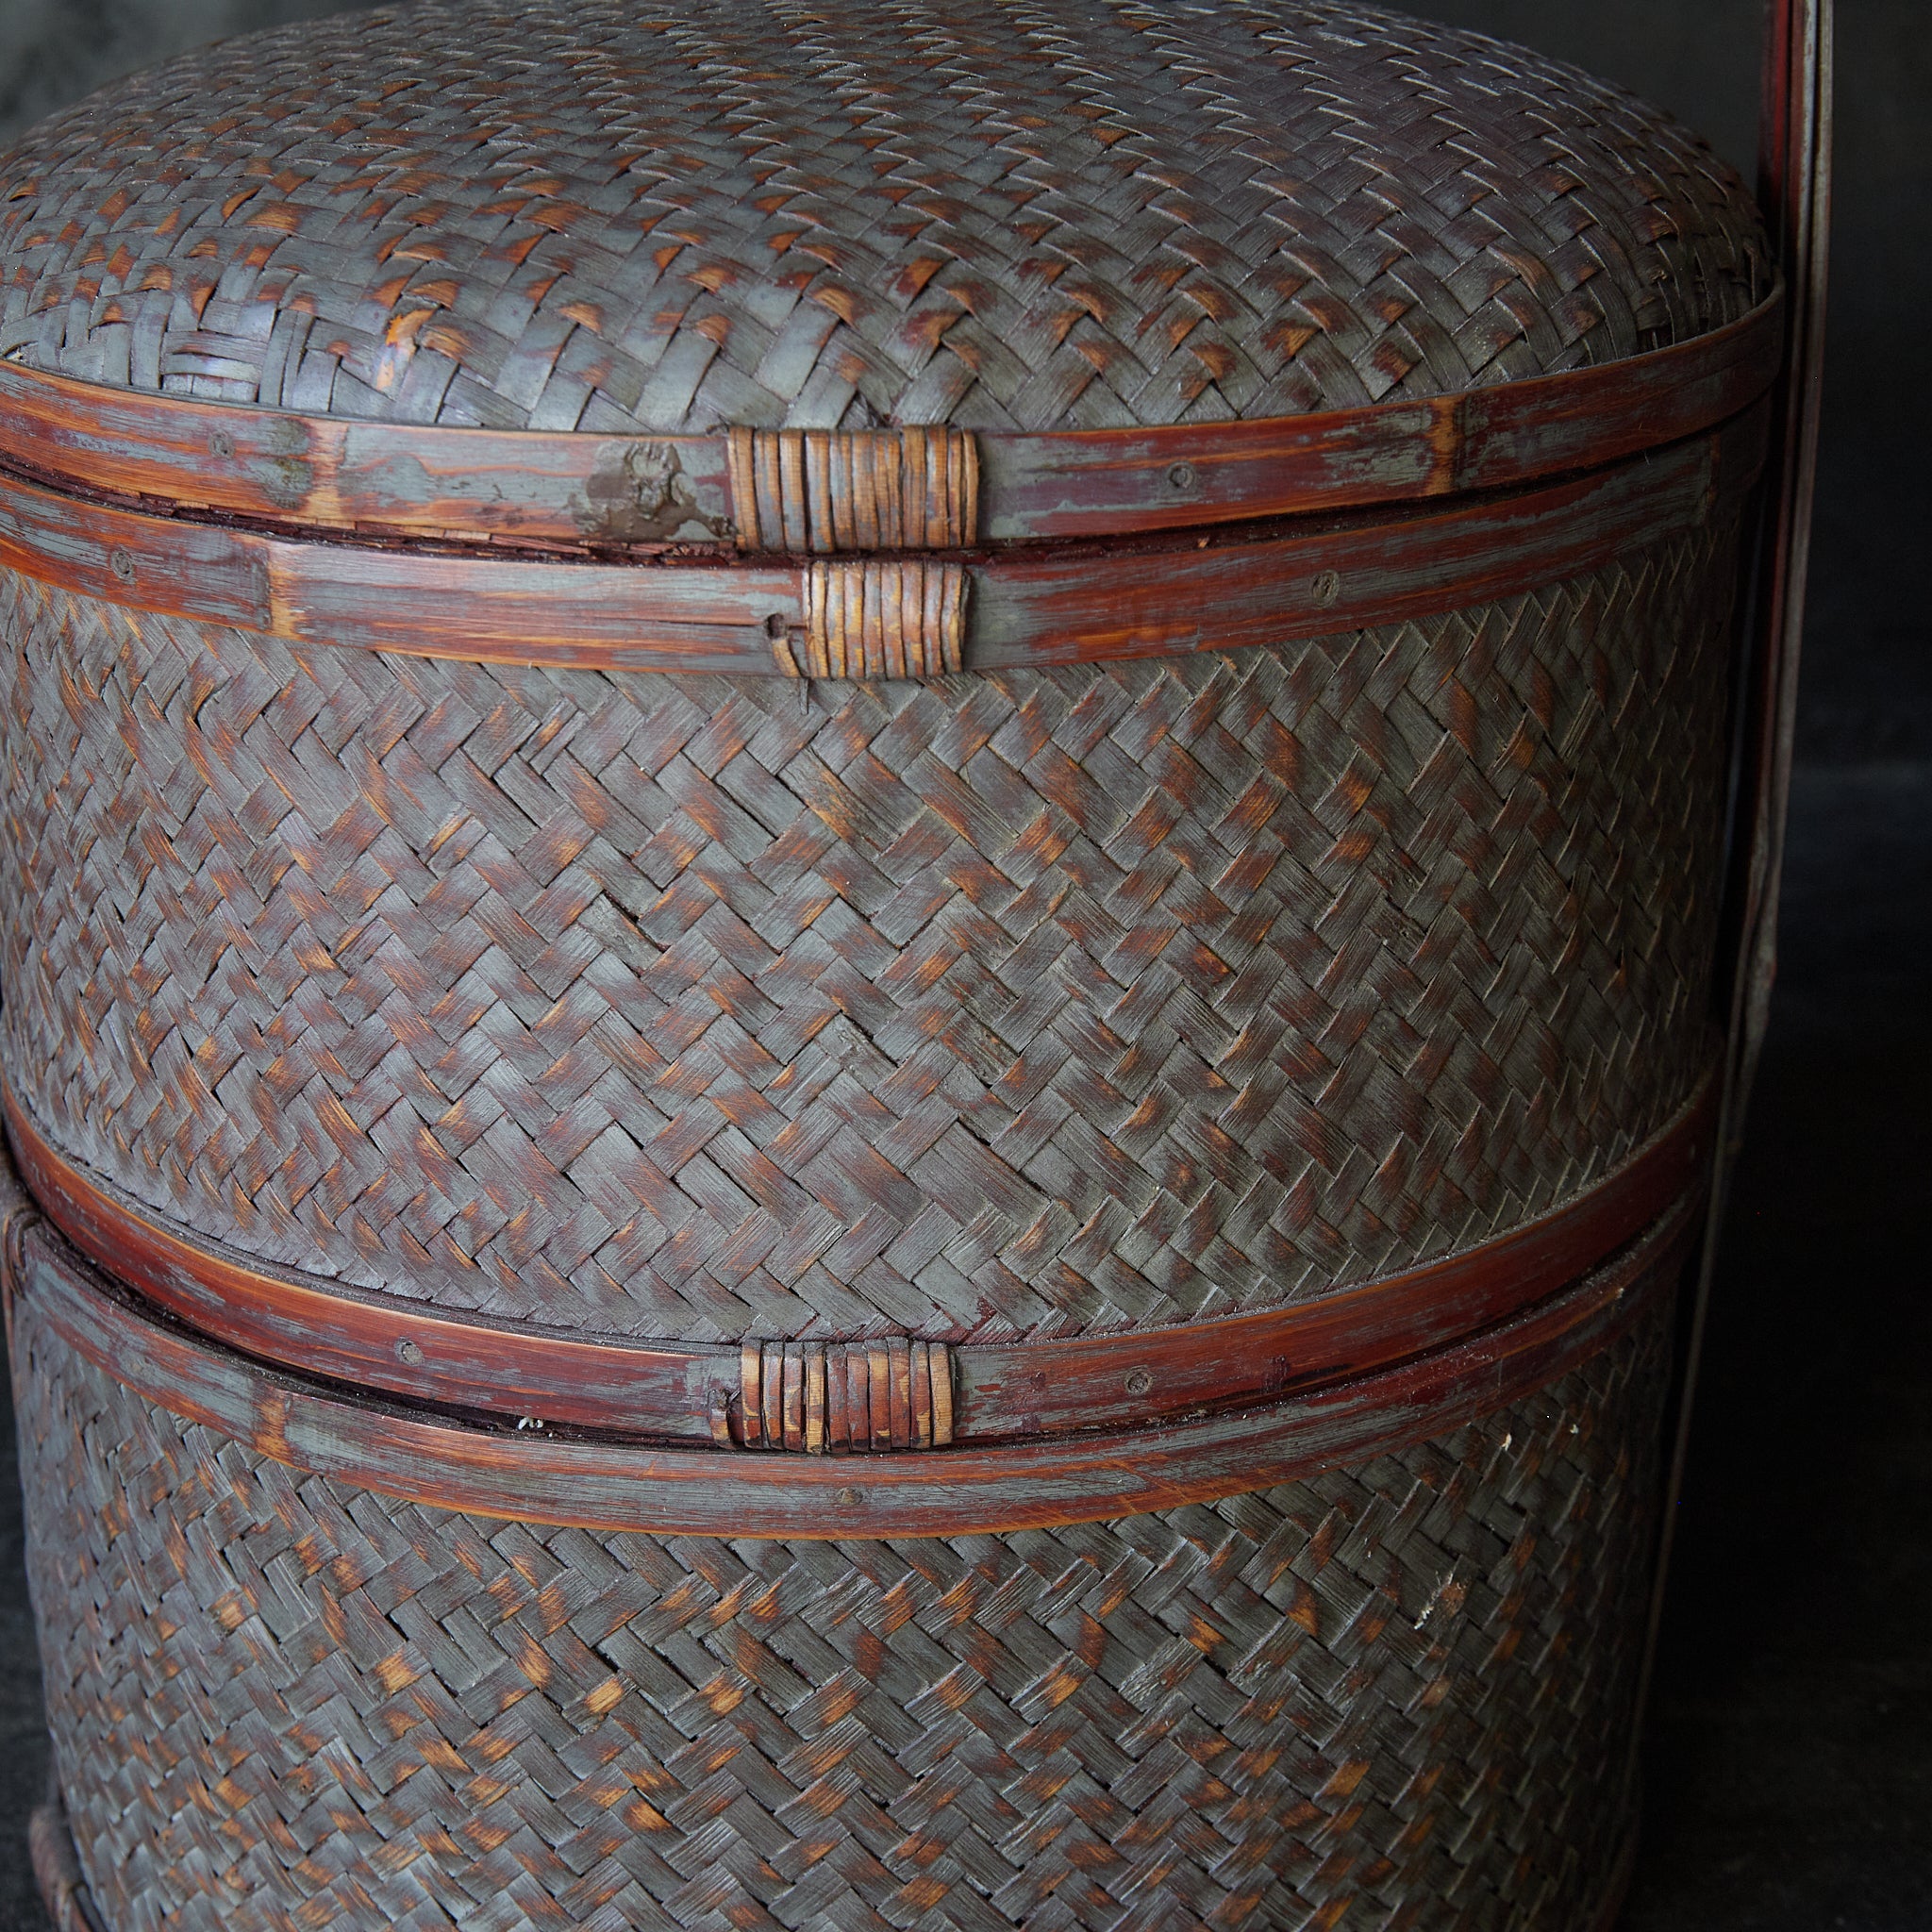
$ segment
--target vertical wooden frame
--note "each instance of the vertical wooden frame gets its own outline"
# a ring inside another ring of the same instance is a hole
[[[1718,1243],[1749,1096],[1768,1022],[1775,968],[1779,881],[1786,830],[1821,407],[1831,191],[1834,0],[1766,0],[1758,158],[1758,196],[1789,293],[1784,358],[1774,392],[1774,439],[1763,485],[1763,528],[1750,593],[1740,695],[1743,723],[1726,883],[1731,946],[1719,961],[1718,985],[1726,987],[1724,1050],[1715,1166],[1681,1353],[1679,1387],[1639,1706],[1647,1702],[1674,1541]]]

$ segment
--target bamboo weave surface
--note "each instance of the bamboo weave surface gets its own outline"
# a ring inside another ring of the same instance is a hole
[[[1749,196],[1703,142],[1626,95],[1523,50],[1357,5],[1093,6],[1026,0],[925,6],[689,0],[648,11],[585,0],[571,6],[427,6],[310,25],[192,55],[45,124],[0,169],[0,353],[102,383],[338,416],[592,431],[952,423],[977,429],[1099,426],[1283,414],[1465,389],[1632,355],[1733,321],[1768,291],[1765,244]]]
[[[1681,1107],[1704,1068],[1719,832],[1731,532],[1695,531],[1576,582],[1442,619],[1228,656],[848,687],[520,670],[286,646],[5,580],[7,1079],[55,1144],[160,1214],[265,1259],[513,1319],[705,1341],[901,1332],[947,1341],[1141,1327],[1302,1297],[1507,1230],[1608,1170]]]
[[[985,1339],[1141,1327],[1309,1296],[1509,1228],[1605,1173],[1680,1106],[1706,1061],[1735,531],[1724,518],[1574,581],[1439,619],[1222,657],[844,686],[530,671],[288,645],[5,581],[7,1077],[62,1149],[161,1214],[257,1257],[491,1314],[651,1336]],[[48,1699],[87,1874],[115,1932],[175,1926],[1135,1928],[1324,1927],[1369,1916],[1425,1932],[1539,1932],[1594,1913],[1619,1843],[1665,1358],[1662,1311],[1549,1391],[1371,1464],[1202,1507],[1045,1532],[851,1543],[605,1536],[468,1519],[298,1473],[146,1405],[42,1328],[26,1297],[14,1339]],[[1696,142],[1623,96],[1528,55],[1359,8],[972,0],[948,8],[425,7],[218,50],[123,87],[0,164],[0,353],[98,382],[340,416],[608,432],[942,423],[987,431],[1261,417],[1495,384],[1678,341],[1740,315],[1765,291],[1763,239],[1740,188]]]
[[[959,1928],[1305,1931],[1362,1918],[1433,1932],[1539,1932],[1591,1921],[1629,1821],[1620,1793],[1648,1566],[1668,1296],[1622,1341],[1549,1389],[1444,1437],[1348,1470],[1208,1506],[1049,1532],[879,1543],[596,1536],[454,1516],[286,1469],[137,1399],[40,1325],[30,1293],[15,1306],[15,1374],[48,1706],[82,1863],[112,1932],[312,1926],[521,1928]]]

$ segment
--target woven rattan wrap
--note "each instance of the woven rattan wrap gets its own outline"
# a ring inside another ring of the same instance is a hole
[[[708,1341],[899,1332],[944,1341],[1142,1326],[1301,1297],[1504,1231],[1606,1172],[1672,1116],[1704,1069],[1722,802],[1730,538],[1697,531],[1572,584],[1454,616],[1272,650],[865,686],[528,671],[285,646],[247,633],[136,614],[14,577],[0,584],[6,637],[5,1075],[55,1144],[167,1218],[255,1257],[508,1318]]]
[[[1358,6],[959,0],[947,4],[693,0],[641,10],[608,0],[520,4],[364,13],[210,49],[117,87],[47,124],[0,167],[0,353],[103,383],[341,416],[592,430],[956,423],[978,429],[1267,416],[1463,388],[1610,359],[1699,333],[1743,313],[1768,287],[1761,230],[1742,187],[1700,141],[1626,95],[1518,48]]]
[[[1591,1923],[1629,1816],[1620,1799],[1650,1551],[1664,1312],[1552,1388],[1440,1440],[1358,1467],[1209,1506],[1047,1532],[882,1543],[606,1537],[448,1515],[289,1470],[134,1398],[41,1326],[29,1297],[17,1313],[15,1374],[46,1691],[68,1806],[87,1874],[113,1932],[308,1926],[704,1928],[1222,1928],[1281,1932],[1363,1921],[1437,1932],[1552,1932]]]

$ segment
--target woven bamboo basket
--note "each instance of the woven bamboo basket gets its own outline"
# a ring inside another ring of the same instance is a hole
[[[58,1804],[36,1827],[49,1905],[97,1927],[726,1928],[1588,1927],[1614,1909],[1635,1819],[1630,1775],[1689,1261],[1740,1084],[1732,1016],[1767,866],[1726,857],[1777,792],[1749,722],[1775,708],[1795,508],[1793,244],[1697,139],[1624,93],[1524,51],[1356,5],[912,4],[431,5],[233,42],[108,90],[0,158],[0,711],[8,1317]]]

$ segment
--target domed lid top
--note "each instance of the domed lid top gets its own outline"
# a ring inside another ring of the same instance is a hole
[[[1611,360],[1707,332],[1749,311],[1771,279],[1758,218],[1739,179],[1694,136],[1628,95],[1521,49],[1374,8],[1322,0],[672,0],[453,5],[433,1],[227,42],[110,88],[45,123],[0,161],[0,356],[100,384],[304,412],[407,422],[610,432],[951,423],[977,430],[1105,427],[1274,416],[1440,393]]]

